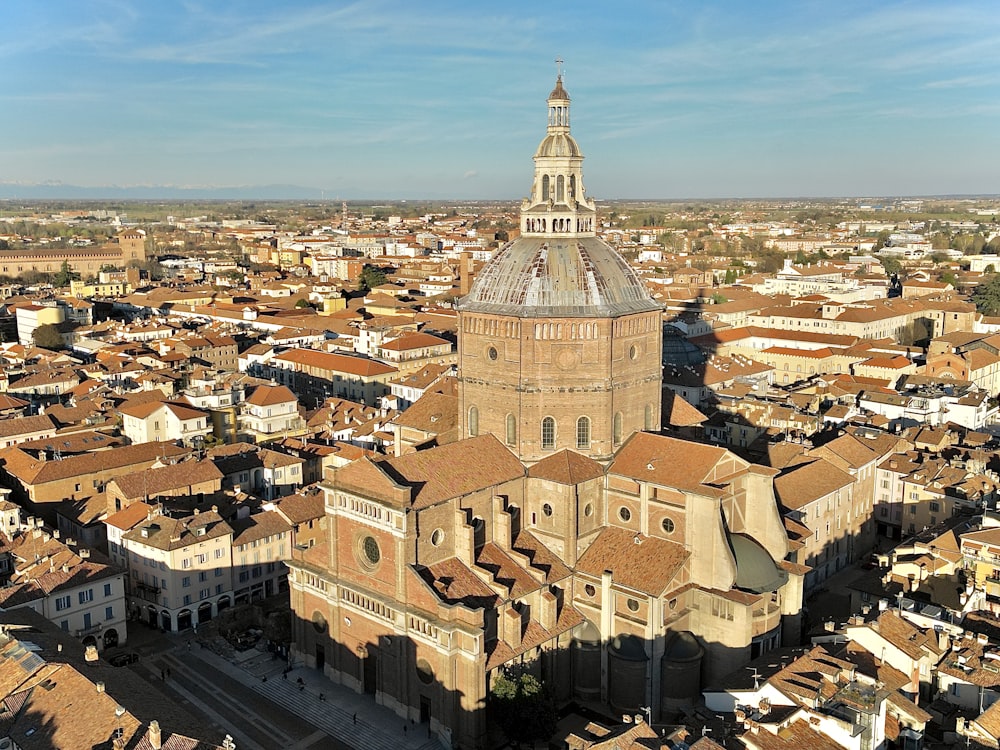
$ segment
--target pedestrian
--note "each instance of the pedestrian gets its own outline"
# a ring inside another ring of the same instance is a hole
[[[357,714],[358,713],[354,713],[353,716],[353,723],[356,725],[358,723]]]
[[[319,700],[321,701],[325,701],[325,697],[323,693],[321,693],[323,692],[319,693]]]
[[[287,672],[283,672],[282,676],[283,678],[283,680],[287,681]]]
[[[171,669],[168,667],[166,670],[166,674],[168,678],[171,677]]]
[[[262,677],[262,682],[265,683],[267,682],[267,677],[266,675]]]
[[[165,672],[162,668],[161,671],[161,681],[165,681]]]

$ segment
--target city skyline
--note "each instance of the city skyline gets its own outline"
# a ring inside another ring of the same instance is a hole
[[[590,195],[599,198],[645,198],[967,194],[999,192],[1000,104],[1000,19],[987,2],[941,7],[928,3],[809,5],[773,2],[764,11],[722,1],[699,6],[625,3],[610,17],[607,6],[584,2],[566,12],[517,2],[504,5],[503,14],[438,3],[417,7],[391,2],[242,4],[190,3],[151,6],[127,1],[10,5],[7,19],[19,33],[0,43],[0,63],[7,72],[0,96],[8,112],[0,151],[0,183],[61,183],[85,186],[301,186],[326,199],[404,198],[515,199],[527,194],[534,147],[560,56],[573,106],[573,131],[584,150]]]

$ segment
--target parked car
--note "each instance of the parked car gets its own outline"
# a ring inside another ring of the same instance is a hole
[[[140,661],[140,655],[135,652],[127,652],[118,654],[110,658],[110,663],[112,666],[119,667],[134,664]]]

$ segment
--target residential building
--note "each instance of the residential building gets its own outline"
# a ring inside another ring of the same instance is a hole
[[[184,630],[211,619],[221,610],[233,604],[232,561],[233,528],[214,510],[173,518],[155,510],[120,537],[121,547],[129,557],[128,602],[131,616],[172,632]]]
[[[43,528],[36,527],[13,536],[9,541],[12,569],[7,587],[0,588],[0,610],[30,608],[80,640],[84,646],[93,645],[99,650],[125,643],[127,639],[124,570],[91,557],[91,551],[64,543]]]

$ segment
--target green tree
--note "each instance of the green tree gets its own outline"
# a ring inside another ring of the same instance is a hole
[[[65,287],[69,286],[71,281],[80,279],[80,275],[72,270],[68,262],[64,260],[61,265],[60,270],[53,276],[53,285],[57,287]]]
[[[551,692],[541,682],[528,672],[523,670],[511,670],[506,673],[496,676],[493,682],[490,699],[496,721],[509,739],[518,743],[550,738],[556,730],[557,716],[555,704]]]
[[[386,283],[387,278],[383,270],[379,267],[366,264],[363,269],[360,275],[360,287],[362,291],[366,292],[376,287]]]
[[[33,339],[36,347],[54,350],[60,350],[65,348],[65,342],[56,324],[44,324],[36,328],[33,333]]]
[[[711,296],[711,300],[712,304],[722,304],[728,302],[728,298],[722,294],[718,292],[714,292]]]
[[[940,275],[939,280],[944,283],[950,284],[954,287],[958,286],[957,285],[957,277],[954,272],[948,271]]]
[[[303,309],[312,307],[311,303],[307,299],[303,298],[298,300],[295,304],[295,308]]]
[[[977,308],[983,315],[992,317],[1000,314],[1000,274],[995,274],[982,284],[978,285],[972,296],[973,301]]]
[[[887,276],[891,276],[894,274],[901,275],[902,271],[902,265],[898,259],[890,257],[885,257],[880,261]]]

